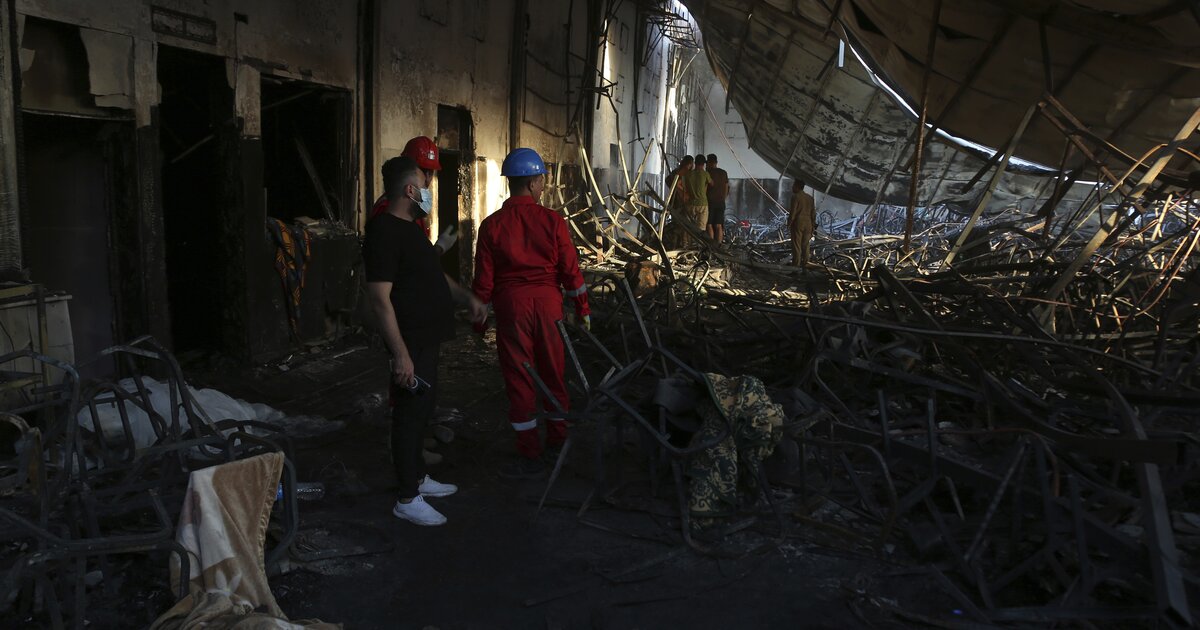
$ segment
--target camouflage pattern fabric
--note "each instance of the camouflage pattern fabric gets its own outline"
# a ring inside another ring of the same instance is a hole
[[[692,457],[688,470],[690,481],[689,509],[699,526],[711,523],[711,519],[734,514],[738,507],[739,489],[755,497],[759,490],[756,472],[762,461],[771,455],[780,439],[786,417],[781,406],[771,401],[761,380],[752,376],[726,377],[715,374],[707,374],[711,399],[697,408],[702,420],[701,429],[693,436],[692,445],[710,441],[720,436],[726,426],[726,416],[732,422],[733,432],[716,445]]]

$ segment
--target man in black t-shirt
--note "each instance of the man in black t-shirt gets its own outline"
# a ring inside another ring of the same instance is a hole
[[[421,174],[411,157],[389,159],[383,166],[384,189],[389,201],[387,210],[368,221],[363,249],[368,296],[381,334],[391,355],[392,421],[391,451],[400,487],[393,515],[420,525],[442,525],[447,519],[424,500],[424,496],[443,497],[455,493],[457,486],[436,482],[426,474],[422,455],[423,431],[433,415],[436,405],[438,361],[441,343],[454,338],[454,304],[470,309],[472,321],[480,322],[486,318],[487,308],[471,293],[450,280],[441,270],[438,254],[415,219],[425,216],[429,210],[421,205]]]

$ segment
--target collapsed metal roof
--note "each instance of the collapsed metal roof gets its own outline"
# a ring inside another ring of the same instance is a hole
[[[992,154],[988,147],[1004,150],[1027,116],[1029,121],[1016,147],[1015,156],[1089,179],[1100,179],[1087,158],[1071,147],[1056,121],[1096,149],[1096,158],[1117,173],[1174,137],[1200,102],[1200,11],[1192,1],[1160,0],[684,0],[700,27],[706,52],[734,107],[743,115],[751,147],[776,168],[836,196],[863,203],[908,203],[917,116],[897,98],[920,110],[928,66],[928,124],[970,142],[958,144],[940,136],[926,146],[917,195],[918,205],[974,209],[988,184],[983,170]],[[1047,198],[1055,180],[1035,165],[1014,160],[989,207],[1008,207],[1016,201]],[[1159,180],[1181,183],[1197,163],[1183,151],[1169,163]],[[930,25],[937,15],[937,28],[930,56]]]

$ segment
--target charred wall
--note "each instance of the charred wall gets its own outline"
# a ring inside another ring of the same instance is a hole
[[[212,248],[203,254],[213,268],[222,268],[208,297],[216,297],[220,307],[205,316],[217,321],[206,336],[212,349],[247,358],[262,358],[286,348],[289,341],[279,282],[273,267],[273,249],[263,235],[266,210],[261,139],[262,80],[298,81],[356,94],[359,87],[357,3],[329,2],[272,2],[176,0],[85,3],[56,0],[15,2],[16,50],[23,76],[17,108],[54,118],[69,116],[130,122],[121,133],[131,149],[109,176],[121,183],[123,200],[110,225],[116,258],[125,273],[114,274],[111,299],[119,317],[118,338],[146,332],[170,343],[185,303],[172,298],[169,254],[178,239],[165,229],[165,217],[171,216],[172,168],[212,170],[222,185],[208,208],[184,208],[181,213],[205,213],[217,234],[204,237]],[[165,127],[160,112],[164,97],[159,79],[160,55],[167,50],[195,53],[213,61],[229,97],[197,133]],[[349,209],[357,205],[358,160],[348,149],[345,187],[339,191]],[[75,302],[72,310],[89,311],[95,297]],[[348,137],[358,128],[351,112],[342,132]]]
[[[359,1],[142,0],[84,3],[67,0],[14,0],[0,5],[11,12],[12,47],[0,60],[0,71],[9,62],[21,78],[0,97],[0,149],[16,153],[20,112],[117,122],[124,152],[107,177],[121,181],[109,227],[119,269],[110,275],[116,339],[147,332],[179,350],[213,350],[256,361],[287,351],[293,342],[327,334],[330,314],[354,311],[350,291],[356,235],[381,188],[377,168],[416,135],[432,136],[452,158],[434,186],[434,197],[448,196],[432,227],[439,231],[456,218],[463,236],[456,259],[461,278],[469,279],[476,226],[509,195],[500,167],[506,153],[520,145],[537,149],[550,165],[563,165],[580,187],[580,146],[586,147],[599,177],[619,188],[621,157],[632,174],[645,160],[644,184],[659,186],[667,164],[694,142],[698,101],[687,67],[698,51],[668,43],[636,3],[537,0]],[[321,221],[307,264],[320,285],[305,294],[329,303],[300,305],[307,322],[289,329],[289,309],[276,268],[276,247],[263,227],[270,218],[290,222],[307,217]],[[163,77],[164,68],[182,53],[208,60],[217,77],[208,90],[227,93],[194,121],[185,120],[190,101],[209,97],[185,89],[191,76]],[[188,171],[213,175],[204,203],[183,203],[177,185]],[[19,266],[20,242],[5,243],[0,266]],[[16,196],[8,195],[0,221],[16,221]],[[0,187],[6,192],[27,181],[0,171]],[[312,168],[297,157],[294,139],[308,146]],[[207,287],[189,303],[178,286]],[[451,133],[440,121],[447,111],[460,121]],[[672,137],[666,157],[655,140]],[[194,254],[183,242],[205,242]],[[200,261],[210,257],[212,274]]]

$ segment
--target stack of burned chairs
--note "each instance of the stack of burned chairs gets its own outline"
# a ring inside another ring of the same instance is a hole
[[[279,569],[298,528],[292,443],[275,427],[257,422],[208,418],[195,401],[175,358],[151,337],[144,337],[106,350],[92,361],[114,361],[123,380],[98,379],[82,381],[77,367],[26,349],[0,356],[0,391],[8,409],[0,408],[0,623],[30,620],[56,628],[83,627],[89,594],[96,587],[115,597],[114,557],[132,554],[176,555],[183,575],[189,575],[189,558],[175,539],[175,525],[192,471],[269,452],[284,452],[283,495],[273,511],[272,526],[275,542],[264,559],[268,572]],[[170,396],[169,414],[153,406],[148,382],[152,373],[165,385]],[[101,412],[119,417],[121,427],[102,427]],[[181,580],[179,598],[186,594],[187,580]],[[147,439],[147,418],[152,437]]]

